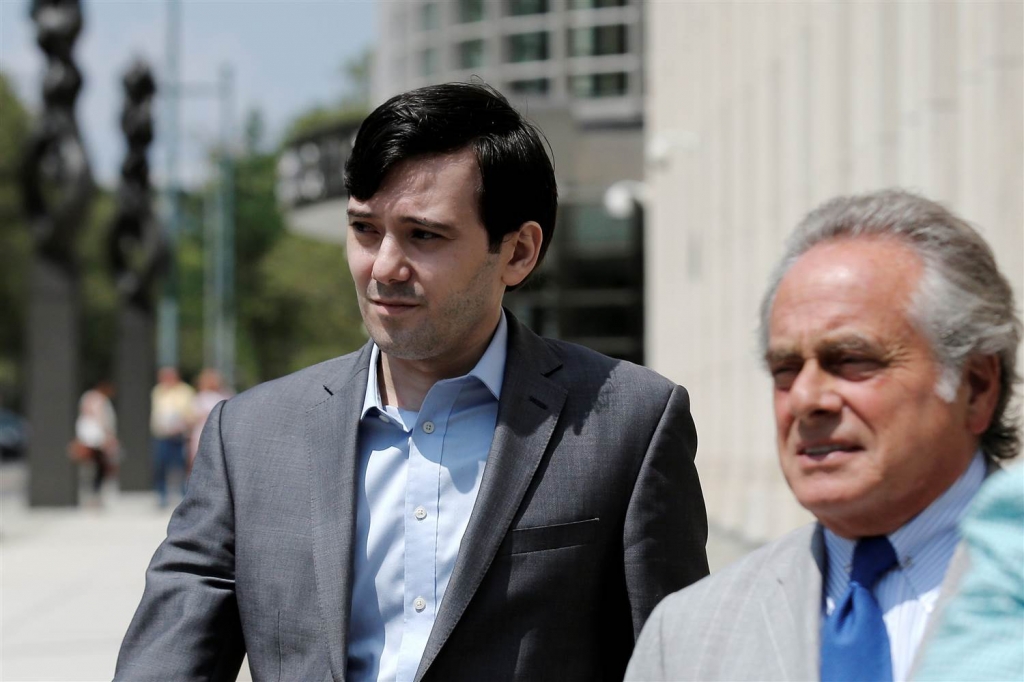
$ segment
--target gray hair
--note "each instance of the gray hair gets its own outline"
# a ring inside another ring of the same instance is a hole
[[[1000,394],[991,423],[981,437],[981,448],[995,458],[1013,458],[1021,449],[1019,419],[1010,406],[1016,384],[1020,382],[1016,369],[1018,347],[1023,329],[1015,308],[1013,290],[1004,276],[999,272],[991,249],[975,229],[938,203],[902,190],[891,189],[866,194],[832,199],[808,214],[787,241],[784,255],[774,271],[761,305],[759,334],[762,352],[767,350],[770,312],[781,280],[797,260],[812,247],[823,242],[861,237],[894,237],[914,250],[921,257],[925,269],[907,313],[926,337],[943,370],[935,390],[947,402],[954,399],[965,363],[973,355],[997,355],[1000,367]]]

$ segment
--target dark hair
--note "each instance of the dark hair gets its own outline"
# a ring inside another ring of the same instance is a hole
[[[505,236],[530,220],[537,222],[542,229],[543,239],[538,260],[539,265],[553,237],[557,208],[557,188],[552,164],[545,148],[545,138],[535,126],[523,118],[496,89],[479,83],[447,83],[420,88],[393,97],[375,109],[361,124],[345,169],[345,187],[350,195],[363,202],[373,196],[391,169],[401,161],[421,155],[449,153],[471,147],[475,153],[481,176],[481,185],[478,191],[480,217],[487,231],[491,250],[496,252]]]

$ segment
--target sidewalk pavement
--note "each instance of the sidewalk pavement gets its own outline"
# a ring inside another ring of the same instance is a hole
[[[108,489],[101,508],[28,509],[24,500],[24,469],[19,465],[0,465],[0,682],[25,682],[37,680],[77,682],[112,679],[118,648],[144,589],[144,573],[152,554],[164,536],[171,512],[159,509],[154,493],[121,493]],[[722,567],[751,548],[732,538],[713,531],[707,548],[712,570]],[[251,680],[246,663],[238,680]]]

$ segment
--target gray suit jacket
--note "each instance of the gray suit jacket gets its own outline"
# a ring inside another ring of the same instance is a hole
[[[620,679],[644,620],[662,597],[706,575],[706,515],[693,459],[697,442],[685,390],[648,370],[565,343],[541,339],[509,317],[509,348],[497,423],[479,494],[417,674],[417,680]],[[254,680],[342,681],[345,677],[358,460],[357,434],[370,354],[367,348],[257,387],[219,405],[209,417],[187,493],[148,569],[145,593],[123,643],[115,676],[120,680],[233,680],[247,651]]]
[[[823,528],[818,524],[809,524],[755,551],[726,568],[665,599],[652,614],[636,646],[624,679],[631,682],[675,681],[818,680],[823,583],[826,567],[826,555]],[[946,594],[954,588],[966,557],[959,548],[952,559],[940,593],[940,603],[947,599]]]

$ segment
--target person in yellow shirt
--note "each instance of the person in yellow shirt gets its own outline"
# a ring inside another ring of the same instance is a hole
[[[154,487],[159,497],[160,507],[168,505],[167,485],[169,474],[176,470],[180,473],[182,495],[185,488],[186,447],[193,419],[192,414],[195,393],[191,386],[182,381],[176,367],[162,367],[158,373],[158,382],[151,393],[151,415],[150,426],[153,439],[154,475]]]

